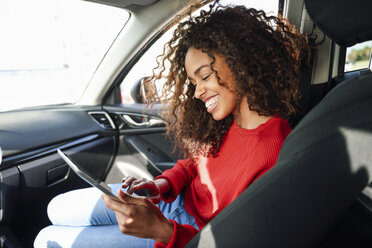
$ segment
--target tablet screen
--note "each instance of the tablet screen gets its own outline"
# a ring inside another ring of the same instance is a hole
[[[91,175],[80,166],[80,167],[67,155],[59,149],[58,148],[58,153],[71,169],[80,177],[88,183],[97,188],[105,194],[109,196],[115,200],[119,200],[118,197],[113,194],[110,187],[106,184],[103,182],[93,178]]]

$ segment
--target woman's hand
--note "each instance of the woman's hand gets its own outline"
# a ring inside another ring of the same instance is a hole
[[[106,195],[102,196],[103,200],[108,208],[112,209],[115,212],[120,231],[124,234],[130,235],[142,238],[150,238],[165,244],[169,242],[173,234],[173,223],[165,217],[157,206],[146,197],[134,197],[118,189],[118,196],[121,202],[114,200]]]
[[[139,195],[145,195],[143,191],[143,190],[147,190],[148,192],[148,197],[152,202],[156,204],[160,202],[161,198],[161,194],[167,192],[169,189],[169,184],[167,180],[163,179],[159,179],[154,181],[146,179],[147,178],[137,179],[131,176],[127,176],[122,179],[122,188],[128,188],[127,193],[131,195],[135,193]]]

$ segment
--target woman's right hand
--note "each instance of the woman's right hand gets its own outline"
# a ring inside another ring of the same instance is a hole
[[[139,195],[146,195],[143,191],[144,189],[148,191],[148,195],[147,197],[155,204],[159,203],[161,199],[161,194],[160,190],[154,181],[145,178],[139,179],[136,178],[131,176],[127,176],[122,179],[122,188],[128,188],[127,193],[131,195],[131,194],[135,193]]]

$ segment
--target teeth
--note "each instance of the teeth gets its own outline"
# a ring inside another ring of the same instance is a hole
[[[214,97],[212,98],[206,102],[205,103],[206,108],[208,108],[217,102],[217,97]]]

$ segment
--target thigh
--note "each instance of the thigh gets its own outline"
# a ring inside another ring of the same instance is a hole
[[[94,188],[88,188],[73,191],[60,195],[54,198],[49,205],[48,210],[49,217],[54,225],[44,228],[38,235],[34,243],[35,248],[39,248],[46,247],[50,248],[57,247],[109,247],[154,247],[155,241],[150,239],[143,239],[122,234],[118,228],[115,213],[106,207],[102,199],[100,191]],[[179,196],[174,202],[170,203],[161,202],[157,205],[163,213],[168,219],[172,219],[181,224],[188,224],[198,228],[193,217],[188,214],[184,207],[183,197]],[[110,185],[115,193],[121,185],[120,183],[116,185]]]
[[[101,226],[87,226],[83,227],[61,226],[50,226],[43,229],[38,235],[34,242],[34,248],[59,248],[63,247],[65,248],[69,247],[74,248],[116,248],[120,247],[131,248],[141,248],[154,247],[155,241],[150,239],[144,239],[122,234],[117,225],[105,225]]]
[[[107,208],[102,199],[102,193],[97,189],[93,187],[70,191],[59,195],[52,199],[48,206],[48,216],[53,225],[74,226],[106,225],[116,225],[117,222],[115,214],[112,210]],[[195,226],[197,229],[194,218],[187,213],[184,207],[183,195],[179,195],[176,200],[170,203],[166,203],[162,201],[157,205],[163,213],[168,219],[172,219],[182,224],[189,224]],[[115,194],[122,184],[113,184],[108,186],[110,186]]]
[[[197,229],[199,229],[195,221],[194,217],[189,214],[185,209],[184,204],[184,199],[182,194],[180,194],[176,199],[176,200],[170,203],[160,202],[158,206],[166,218],[174,220],[179,223],[182,224],[186,224],[191,225]]]
[[[70,191],[57,196],[52,199],[48,206],[48,215],[51,222],[55,225],[83,226],[96,225],[108,225],[117,224],[115,213],[106,207],[102,199],[102,193],[97,189],[93,187]],[[121,184],[110,185],[113,191],[116,195],[117,189],[121,187]]]

